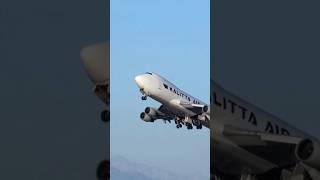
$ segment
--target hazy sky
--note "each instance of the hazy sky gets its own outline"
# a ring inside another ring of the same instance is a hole
[[[138,1],[123,0],[111,2],[111,127],[111,157],[120,155],[137,162],[141,162],[151,166],[159,167],[181,173],[190,173],[199,172],[203,175],[209,176],[209,162],[210,158],[209,130],[205,128],[201,130],[176,129],[175,124],[164,124],[162,120],[154,123],[147,123],[139,119],[140,112],[144,111],[145,107],[150,106],[158,108],[160,104],[150,99],[144,102],[140,100],[141,95],[134,81],[136,75],[150,71],[160,74],[182,89],[209,104],[210,49],[209,45],[210,41],[209,6],[209,1],[183,1],[183,3],[169,0],[155,1],[142,0]]]

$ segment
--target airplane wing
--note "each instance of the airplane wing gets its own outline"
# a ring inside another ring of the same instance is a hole
[[[313,180],[320,179],[319,162],[314,158],[316,154],[311,151],[307,148],[302,151],[307,154],[312,153],[313,158],[302,161],[296,156],[297,150],[305,140],[303,138],[257,132],[241,130],[228,126],[222,130],[223,134],[217,133],[211,138],[212,143],[216,140],[214,152],[218,149],[224,152],[211,162],[215,163],[217,167],[225,167],[224,170],[230,173],[237,172],[240,174],[243,166],[248,165],[252,167],[252,171],[258,174],[260,178],[266,178],[263,173],[268,169],[270,170],[275,168],[280,170],[290,170],[288,171],[281,171],[287,173],[289,178],[295,179],[292,177],[300,177],[302,174],[308,176]],[[316,145],[310,149],[318,149]]]
[[[164,114],[162,115],[164,116],[168,119],[174,119],[175,116],[174,115],[169,109],[170,108],[165,107],[167,106],[162,105],[157,109]]]
[[[197,114],[199,114],[206,113],[208,110],[209,109],[208,106],[200,104],[196,104],[188,102],[182,101],[180,101],[180,105],[193,112]]]
[[[295,153],[296,147],[303,139],[298,137],[294,137],[281,135],[271,134],[258,132],[248,131],[238,129],[228,126],[224,128],[223,134],[238,145],[249,152],[265,159],[281,167],[283,167],[294,164],[298,161]],[[273,151],[275,153],[269,153]]]
[[[293,144],[295,145],[299,143],[302,139],[303,138],[289,136],[281,135],[266,133],[257,132],[245,130],[242,130],[228,126],[226,126],[224,130],[223,134],[230,137],[239,137],[240,139],[244,139],[242,145],[250,145],[247,143],[252,143],[256,145],[265,145],[266,142],[282,143],[287,144]],[[254,140],[255,141],[246,141],[247,138]]]
[[[237,129],[230,127],[225,127],[223,134],[231,140],[235,142],[240,147],[251,153],[256,155],[272,163],[277,165],[278,167],[283,168],[302,165],[312,179],[320,179],[320,168],[318,159],[319,155],[318,156],[319,145],[316,141],[309,139],[305,139],[300,137],[296,137],[283,135],[272,134],[266,133],[245,131]]]
[[[164,120],[164,122],[168,121],[171,122],[175,117],[169,110],[168,108],[163,105],[161,105],[158,109],[151,107],[146,107],[144,112],[141,113],[140,116],[141,119],[147,122],[154,122],[156,120],[160,119]]]

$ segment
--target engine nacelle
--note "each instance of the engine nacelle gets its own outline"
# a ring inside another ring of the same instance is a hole
[[[140,117],[143,121],[148,122],[154,122],[154,118],[153,120],[152,116],[150,116],[144,112],[143,111],[140,115]]]
[[[297,146],[295,152],[296,156],[298,159],[300,161],[309,166],[318,170],[320,169],[320,145],[318,142],[310,140],[311,139],[303,139]]]
[[[210,111],[208,106],[206,104],[202,109],[203,113],[209,113]]]
[[[146,107],[144,112],[149,116],[151,117],[155,117],[159,114],[157,109],[150,107]]]

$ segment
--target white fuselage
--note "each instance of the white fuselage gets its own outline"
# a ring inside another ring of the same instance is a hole
[[[280,165],[274,162],[280,162],[277,149],[269,146],[265,143],[261,142],[261,146],[265,146],[265,149],[255,150],[250,149],[250,146],[259,146],[254,143],[259,142],[252,138],[246,138],[246,133],[257,133],[283,136],[284,137],[294,137],[312,139],[314,138],[267,112],[245,101],[230,93],[214,82],[211,82],[213,86],[211,92],[212,102],[211,100],[212,115],[213,117],[211,121],[211,137],[212,151],[220,156],[212,156],[212,165],[218,167],[225,173],[240,173],[246,169],[250,169],[250,172],[256,174],[263,173]],[[268,160],[268,157],[259,155],[259,152],[263,154],[264,152],[273,154]],[[231,132],[240,132],[244,135],[225,135]],[[296,160],[291,159],[291,163]]]
[[[281,120],[275,116],[235,96],[225,90],[217,84],[213,83],[212,100],[212,110],[214,117],[214,121],[219,121],[225,126],[231,126],[238,129],[257,132],[275,134],[280,135],[301,137],[307,135],[296,128],[285,122]]]
[[[154,73],[147,73],[145,74],[139,75],[135,77],[136,84],[137,84],[140,89],[140,90],[144,95],[148,96],[164,105],[169,108],[175,115],[183,117],[190,117],[195,115],[197,114],[192,111],[188,110],[188,109],[181,105],[181,102],[186,102],[194,104],[205,105],[207,105],[198,99],[196,98],[195,98],[187,93],[184,92],[164,78]]]

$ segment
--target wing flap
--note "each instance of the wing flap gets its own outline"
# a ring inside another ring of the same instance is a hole
[[[294,153],[296,145],[300,142],[301,138],[274,134],[270,134],[258,132],[248,131],[237,129],[230,127],[224,127],[223,134],[228,137],[231,141],[235,142],[237,145],[254,154],[269,160],[271,162],[277,164],[281,166],[285,166],[296,162],[296,158]]]
[[[166,106],[162,105],[158,108],[159,113],[160,112],[162,113],[158,115],[162,116],[158,118],[165,120],[170,120],[174,119],[175,116],[174,115]]]
[[[191,102],[180,101],[180,105],[193,112],[197,114],[202,114],[204,111],[205,105],[199,104],[189,103]],[[208,110],[208,107],[207,108]]]
[[[292,144],[297,145],[302,139],[298,137],[288,136],[273,134],[263,133],[259,132],[249,131],[240,130],[228,127],[225,127],[224,132],[225,135],[231,137],[237,137],[240,139],[248,139],[248,138],[252,140],[255,139],[259,141],[260,141],[267,142],[265,141],[277,143]],[[249,143],[252,144],[252,142],[250,142],[250,140],[248,140]],[[262,143],[257,143],[257,145],[261,144]]]

